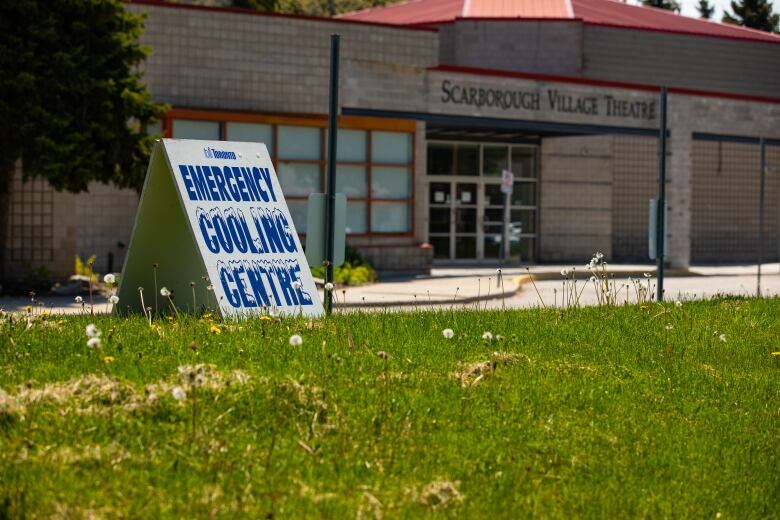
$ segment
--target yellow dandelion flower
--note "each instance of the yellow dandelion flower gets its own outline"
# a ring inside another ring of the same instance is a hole
[[[212,324],[210,328],[210,332],[214,334],[221,334],[222,330],[220,327],[214,324]]]
[[[774,357],[776,357],[780,358],[780,351],[775,351],[777,352],[773,352],[770,354]]]
[[[272,318],[266,315],[264,315],[259,318],[262,321],[271,321],[272,319]]]
[[[104,362],[109,363],[113,362],[114,361],[114,357],[112,356],[104,356],[103,359]]]
[[[25,306],[25,311],[29,313],[33,312],[32,311],[32,306],[28,305],[29,306]]]

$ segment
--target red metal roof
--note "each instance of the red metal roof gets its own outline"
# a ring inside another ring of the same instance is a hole
[[[738,26],[682,16],[667,10],[627,4],[617,0],[409,0],[387,6],[362,10],[340,16],[341,19],[401,25],[433,25],[451,22],[458,19],[563,19],[578,20],[590,24],[740,39],[780,43],[780,35],[760,31]]]
[[[780,43],[780,35],[765,32],[734,25],[683,16],[664,9],[646,7],[626,4],[615,0],[571,0],[576,18],[580,18],[587,23],[618,26],[671,32],[688,33],[719,37],[735,38],[757,40]]]

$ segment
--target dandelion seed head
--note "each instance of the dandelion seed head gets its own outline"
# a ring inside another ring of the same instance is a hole
[[[116,277],[113,273],[109,273],[105,275],[103,279],[104,283],[110,285],[114,285],[116,282]]]
[[[496,274],[500,276],[502,274],[502,270],[500,267],[496,269]]]
[[[390,355],[387,352],[383,351],[378,351],[376,354],[378,357],[384,360],[385,360],[389,359]]]
[[[187,398],[186,397],[186,393],[184,389],[182,387],[176,386],[171,391],[173,398],[178,401],[182,401]]]
[[[452,339],[454,335],[454,331],[452,329],[448,328],[447,328],[442,331],[442,335],[447,339]]]
[[[673,325],[671,323],[667,323],[665,326],[666,331],[667,330],[671,330],[673,329]]]
[[[568,276],[569,272],[568,270],[564,268],[564,269],[561,270],[560,273],[562,276]]]
[[[83,303],[83,298],[80,296],[76,296],[74,299],[76,303]]]
[[[97,326],[93,324],[88,324],[85,329],[86,335],[90,338],[96,338],[100,336],[101,332]]]
[[[296,290],[300,289],[301,287],[301,282],[296,280],[291,284],[293,289]]]
[[[646,272],[642,275],[646,278],[650,278],[653,276],[649,273]]]
[[[89,348],[96,348],[100,347],[101,343],[101,341],[99,337],[92,337],[88,339],[86,343]]]
[[[169,297],[171,295],[171,291],[166,287],[162,287],[160,290],[160,292],[161,296],[165,297]]]
[[[487,331],[483,333],[482,338],[485,341],[491,341],[493,340],[493,336],[491,332],[490,332]]]
[[[209,284],[208,286],[207,284],[206,290],[209,291],[213,291],[213,285]]]
[[[726,335],[722,333],[718,336],[719,341],[724,342],[728,341],[727,340]]]
[[[334,287],[333,283],[329,282],[324,285],[324,289],[327,291],[331,291],[335,288]]]
[[[114,305],[116,305],[119,301],[119,300],[118,296],[114,295],[113,295],[109,297],[109,302]]]
[[[302,345],[303,341],[302,337],[297,334],[295,334],[289,337],[289,344],[294,347],[296,347]]]
[[[682,302],[678,300],[678,301],[675,302],[675,306],[679,308],[680,308],[684,305],[683,304]]]

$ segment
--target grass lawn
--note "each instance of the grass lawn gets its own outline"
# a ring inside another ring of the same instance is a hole
[[[407,313],[350,314],[313,322],[293,319],[223,323],[189,317],[148,324],[142,317],[0,318],[0,517],[259,518],[334,518],[459,517],[463,518],[572,517],[650,517],[763,518],[780,516],[780,355],[780,300],[726,299],[682,305],[491,312],[455,310]],[[85,327],[92,322],[102,331],[100,348],[88,348]],[[290,346],[293,333],[302,336],[302,345]],[[455,333],[449,340],[441,332],[448,327]]]

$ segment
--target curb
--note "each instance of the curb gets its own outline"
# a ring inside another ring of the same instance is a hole
[[[339,303],[334,298],[334,310],[341,308],[371,308],[394,307],[417,307],[415,306],[427,307],[447,305],[461,305],[483,301],[490,301],[503,298],[510,298],[522,289],[519,283],[514,289],[483,296],[474,296],[458,298],[454,298],[450,300],[436,300],[426,301],[421,299],[416,301],[403,300],[374,302],[346,303]]]
[[[558,280],[563,281],[561,274],[557,272],[542,272],[538,273],[531,273],[517,276],[511,280],[518,285],[524,284],[530,281],[541,281]],[[655,270],[651,271],[629,271],[607,272],[610,277],[619,278],[633,278],[644,279],[644,273],[652,274],[651,278],[655,278],[657,274]],[[702,277],[707,276],[685,269],[678,269],[674,270],[664,270],[665,277]],[[579,281],[585,281],[592,275],[588,272],[584,271],[581,273],[575,273],[574,277]]]

